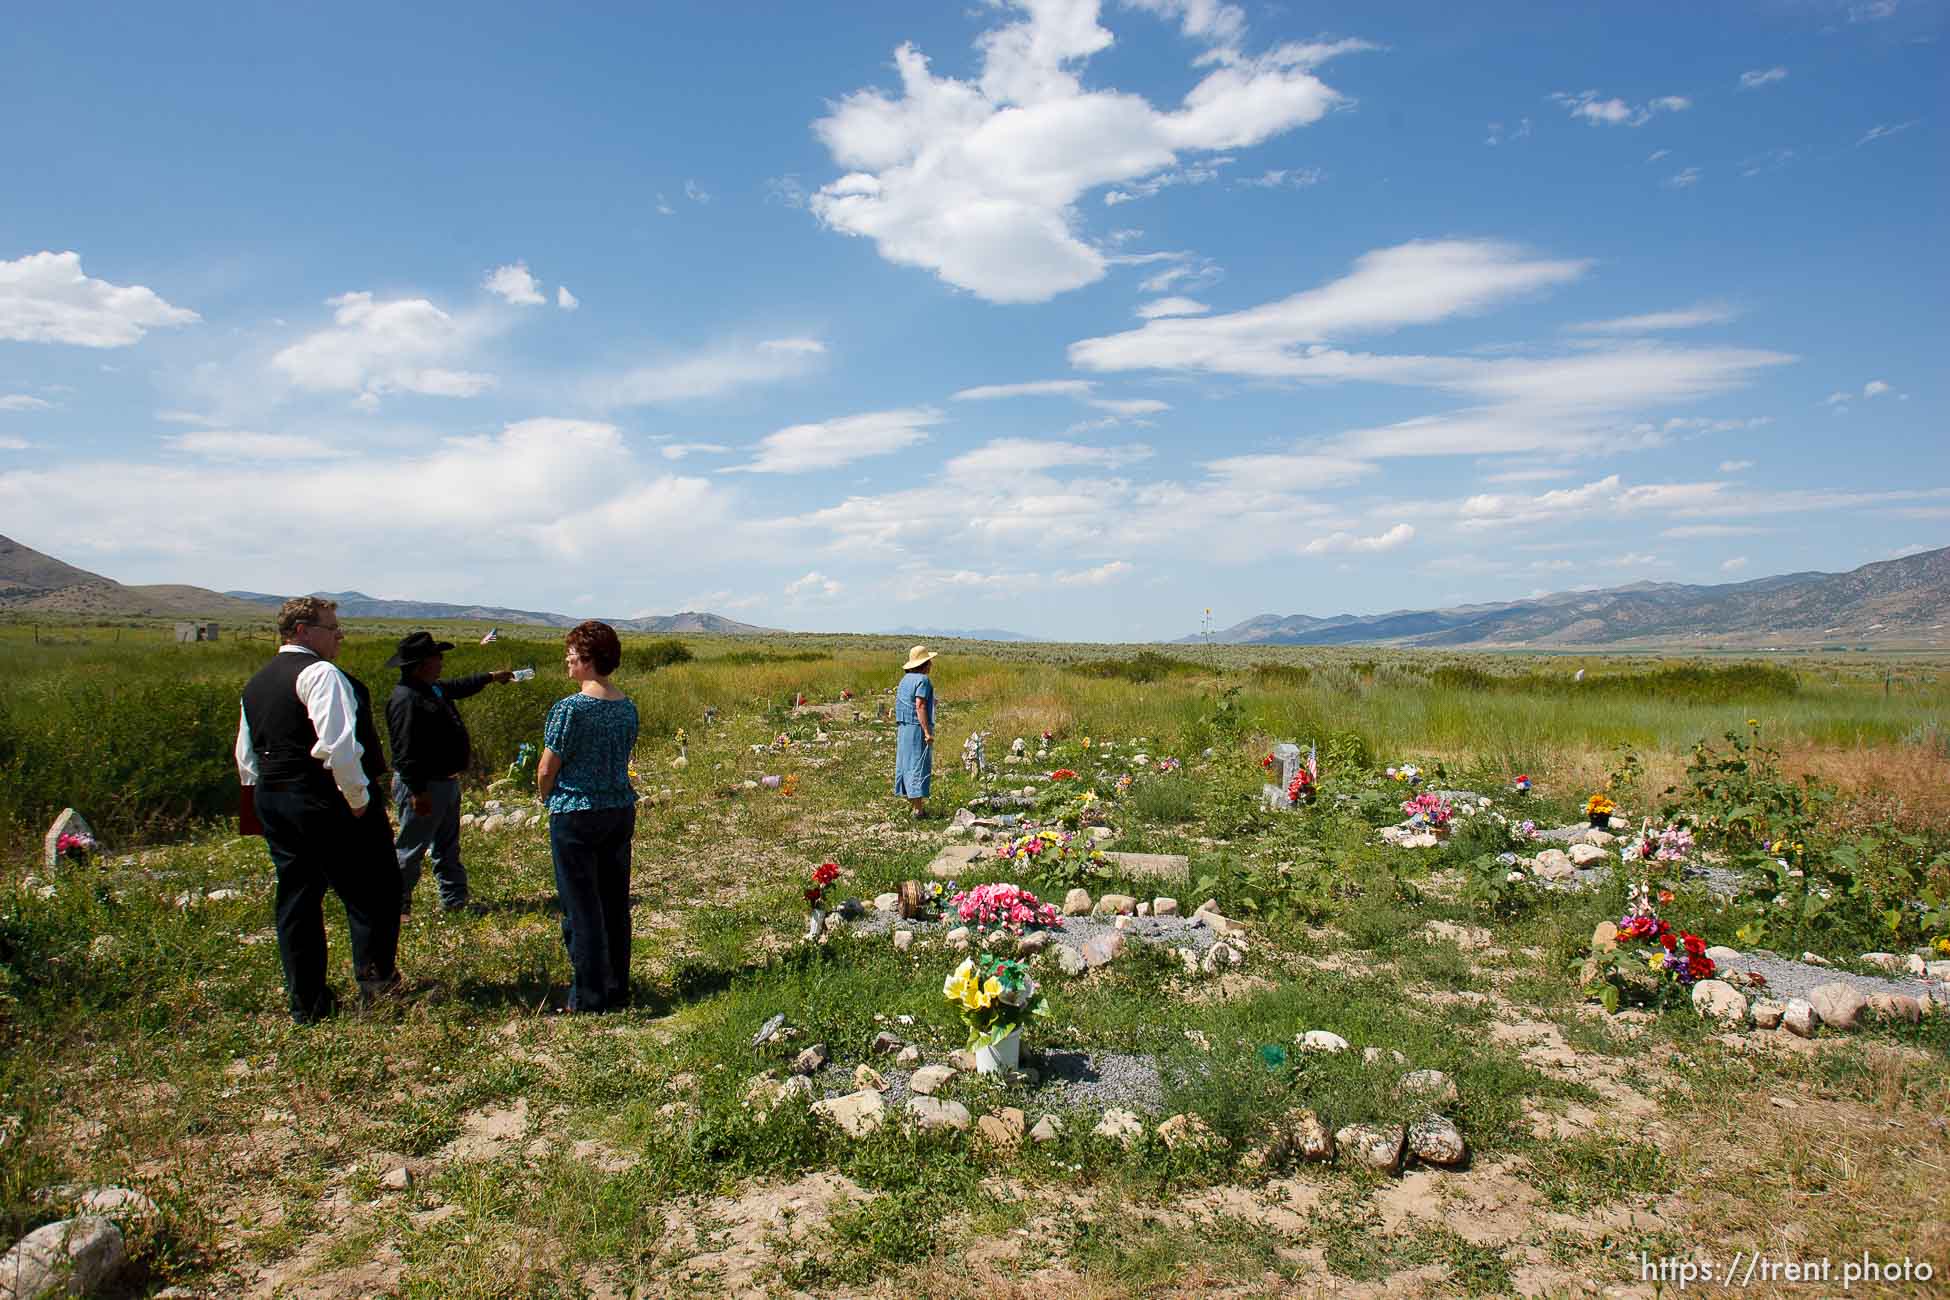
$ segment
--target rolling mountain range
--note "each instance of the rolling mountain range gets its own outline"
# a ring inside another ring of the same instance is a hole
[[[213,618],[235,624],[266,622],[285,596],[245,591],[223,592],[177,584],[131,586],[69,564],[0,535],[0,612],[114,618]],[[348,617],[541,625],[568,628],[581,620],[567,615],[484,606],[376,599],[358,592],[316,593],[339,601],[340,612]],[[753,634],[774,631],[711,614],[689,611],[672,615],[610,620],[618,629],[655,634]]]
[[[1839,645],[1950,645],[1950,547],[1869,564],[1841,574],[1803,572],[1722,585],[1641,582],[1613,589],[1556,593],[1526,600],[1357,616],[1261,615],[1215,633],[1212,640],[1229,644],[1390,645],[1404,647],[1475,647],[1642,646],[1707,643],[1739,647]]]

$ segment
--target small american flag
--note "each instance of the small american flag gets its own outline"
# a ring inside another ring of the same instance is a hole
[[[481,638],[480,644],[488,644],[494,642],[498,639],[498,628],[490,628],[488,632]]]

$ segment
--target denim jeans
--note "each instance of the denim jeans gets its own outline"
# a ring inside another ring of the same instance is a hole
[[[367,983],[395,976],[399,929],[399,878],[385,805],[375,802],[362,817],[355,817],[335,791],[332,795],[258,790],[254,800],[276,872],[275,921],[291,1014],[301,1024],[332,1014],[337,1002],[327,982],[327,945],[322,903],[328,888],[339,896],[346,910],[352,961],[356,978]]]
[[[430,781],[425,791],[433,806],[425,816],[414,811],[412,794],[396,773],[393,779],[393,798],[400,823],[395,846],[401,885],[401,911],[408,911],[422,870],[422,859],[430,856],[441,904],[447,910],[462,907],[469,899],[468,876],[460,858],[461,793],[458,779]]]
[[[548,825],[558,893],[564,910],[563,935],[573,972],[568,1008],[575,1011],[617,1010],[629,1004],[630,954],[629,879],[635,807],[552,814]]]

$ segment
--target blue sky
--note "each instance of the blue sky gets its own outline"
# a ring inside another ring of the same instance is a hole
[[[1020,3],[613,7],[544,13],[527,6],[34,7],[11,15],[0,77],[0,533],[121,580],[272,590],[332,589],[623,616],[696,608],[805,631],[984,625],[1071,639],[1163,639],[1265,613],[1375,612],[1648,580],[1715,582],[1859,564],[1950,542],[1950,453],[1945,453],[1944,4],[1922,0],[1589,7],[1042,0]]]

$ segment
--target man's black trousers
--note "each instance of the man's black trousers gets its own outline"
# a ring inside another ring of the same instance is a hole
[[[375,800],[363,817],[355,817],[338,794],[258,790],[254,800],[277,876],[275,903],[276,928],[292,1016],[303,1024],[331,1014],[337,1002],[326,981],[327,947],[322,905],[327,888],[338,895],[346,910],[354,975],[361,981],[383,981],[395,976],[399,932],[400,882],[391,829],[383,800]]]

